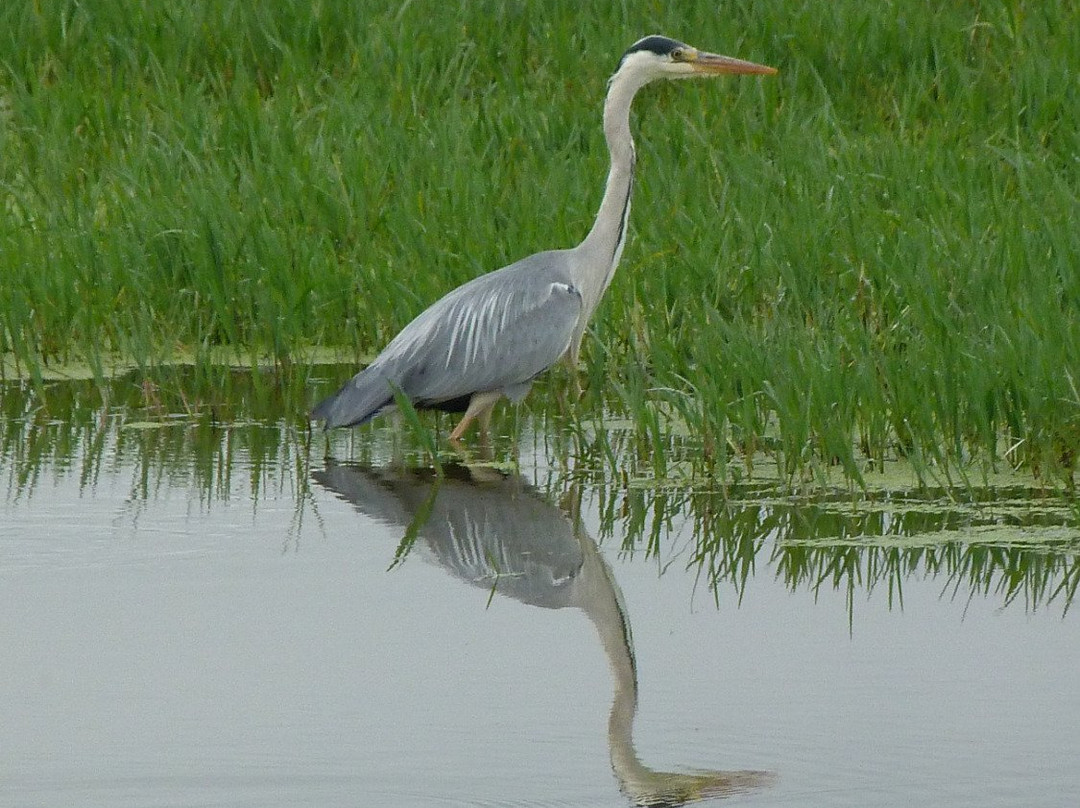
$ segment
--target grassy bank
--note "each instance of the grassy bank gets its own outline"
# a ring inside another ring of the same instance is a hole
[[[599,122],[605,80],[627,43],[654,30],[781,68],[779,77],[653,87],[636,102],[640,178],[624,262],[586,345],[587,378],[610,391],[603,408],[632,420],[644,454],[679,430],[701,442],[700,467],[720,473],[763,450],[792,476],[837,464],[856,480],[897,452],[930,475],[976,463],[1022,464],[1049,476],[1070,476],[1080,438],[1080,130],[1079,45],[1072,3],[813,3],[799,2],[646,4],[584,11],[575,4],[300,3],[90,4],[40,0],[0,8],[0,348],[33,375],[47,363],[77,359],[99,368],[115,353],[150,366],[180,351],[208,359],[223,347],[285,363],[317,344],[367,356],[431,301],[460,282],[536,250],[573,244],[585,233],[597,206],[608,161]],[[601,402],[592,395],[575,411],[583,421],[600,418]]]

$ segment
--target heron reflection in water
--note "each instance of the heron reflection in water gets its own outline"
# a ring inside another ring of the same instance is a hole
[[[547,501],[520,476],[506,475],[489,468],[473,469],[455,465],[445,467],[443,480],[426,471],[385,471],[364,466],[338,463],[328,459],[326,469],[312,473],[316,483],[354,505],[359,512],[405,531],[398,558],[421,541],[445,569],[463,581],[541,608],[580,608],[595,626],[614,678],[614,695],[607,729],[611,764],[623,792],[639,806],[674,806],[697,800],[746,792],[769,784],[772,774],[759,771],[718,771],[668,772],[652,770],[641,762],[633,744],[632,727],[637,707],[638,684],[630,627],[617,582],[593,539],[586,534],[578,520]]]

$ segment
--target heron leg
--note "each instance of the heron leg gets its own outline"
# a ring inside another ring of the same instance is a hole
[[[486,436],[490,423],[491,415],[494,405],[502,396],[501,391],[486,391],[473,394],[462,420],[453,431],[450,436],[450,440],[456,442],[460,440],[473,420],[479,420],[482,435]]]
[[[479,423],[479,433],[482,441],[486,442],[488,439],[490,426],[494,405],[494,401],[491,406],[479,414],[477,419]]]
[[[569,370],[572,388],[575,398],[580,399],[583,394],[578,364],[580,355],[580,341],[577,341],[572,344],[563,358]]]

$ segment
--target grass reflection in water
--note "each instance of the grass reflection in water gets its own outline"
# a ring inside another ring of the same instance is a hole
[[[983,487],[862,490],[816,488],[806,495],[774,480],[750,481],[712,491],[639,476],[607,476],[571,434],[552,431],[543,417],[516,422],[517,445],[495,447],[553,502],[574,491],[599,511],[599,541],[618,542],[623,549],[671,557],[675,547],[681,563],[698,567],[718,598],[726,587],[740,595],[760,568],[771,568],[791,589],[831,587],[848,593],[850,610],[857,592],[884,589],[891,604],[902,605],[904,580],[926,576],[942,582],[942,593],[951,597],[992,597],[1033,610],[1054,605],[1066,613],[1080,583],[1080,512],[1073,496],[1013,479]],[[101,382],[86,380],[53,381],[43,387],[21,382],[4,382],[0,402],[0,468],[7,499],[29,499],[51,477],[77,478],[82,491],[91,491],[102,474],[128,478],[133,501],[153,499],[169,488],[182,487],[208,509],[219,499],[240,496],[257,503],[266,495],[295,497],[294,530],[312,506],[309,473],[325,443],[302,422],[281,413],[304,413],[311,380],[301,372],[263,373],[222,368],[172,367],[145,378],[132,374]],[[330,452],[373,465],[422,466],[427,449],[410,440],[408,432],[390,423],[381,428],[335,435]]]

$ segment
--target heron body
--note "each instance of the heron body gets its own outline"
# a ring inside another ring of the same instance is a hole
[[[372,363],[312,410],[312,418],[324,420],[327,428],[360,425],[391,408],[399,391],[417,408],[466,413],[450,437],[457,441],[475,418],[485,430],[493,406],[502,396],[520,402],[538,376],[565,356],[576,367],[585,330],[618,266],[627,233],[636,157],[628,119],[632,100],[639,89],[655,79],[732,74],[772,74],[775,69],[732,58],[706,53],[666,37],[652,36],[639,40],[626,51],[611,79],[604,107],[603,125],[611,162],[604,194],[593,228],[575,248],[540,252],[463,284],[440,299],[401,330]]]

